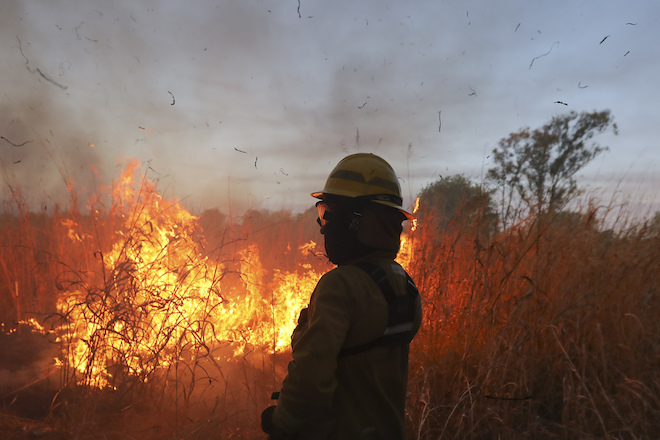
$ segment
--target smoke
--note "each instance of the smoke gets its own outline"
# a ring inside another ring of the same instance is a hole
[[[2,72],[3,93],[0,99],[0,161],[5,183],[20,191],[25,199],[32,208],[64,203],[69,196],[66,185],[74,179],[80,188],[92,188],[96,183],[94,169],[98,169],[101,160],[93,142],[95,126],[84,123],[86,109],[75,105],[72,98],[73,91],[65,74],[69,61],[56,65],[42,55],[41,49],[48,53],[52,42],[42,34],[42,28],[35,23],[22,2],[10,2],[3,5],[0,15],[0,23],[3,52],[7,57]],[[44,43],[42,49],[37,42]]]
[[[327,173],[342,156],[358,150],[383,155],[406,181],[411,196],[441,175],[461,174],[478,178],[488,166],[487,155],[499,139],[524,126],[537,127],[564,110],[611,109],[621,129],[635,134],[634,149],[652,137],[648,116],[655,109],[654,93],[637,86],[658,70],[649,45],[658,29],[641,19],[653,15],[657,6],[624,5],[592,11],[587,24],[583,5],[563,4],[528,8],[519,0],[509,0],[503,4],[413,1],[408,4],[338,1],[329,6],[322,2],[283,3],[272,0],[225,2],[204,0],[191,4],[150,0],[135,2],[5,0],[0,7],[0,91],[0,163],[9,180],[35,201],[67,199],[64,180],[72,178],[87,190],[109,182],[120,173],[116,165],[128,157],[140,160],[146,173],[190,209],[301,208],[308,206],[308,194],[323,184]],[[610,168],[617,168],[630,149],[630,143],[619,142],[612,146]]]
[[[280,123],[268,121],[272,112],[269,92],[285,73],[264,70],[262,65],[274,65],[277,49],[269,46],[271,15],[264,9],[242,3],[218,5],[211,1],[193,8],[177,3],[142,2],[139,8],[132,3],[67,2],[63,5],[12,1],[1,6],[0,20],[3,51],[8,56],[0,71],[4,93],[0,98],[0,161],[7,181],[28,197],[32,209],[39,209],[44,201],[64,203],[68,198],[66,182],[76,181],[76,191],[93,191],[118,176],[117,164],[130,157],[139,159],[151,178],[161,180],[161,185],[190,204],[228,207],[230,196],[240,201],[251,199],[238,208],[269,198],[295,164],[269,162],[269,151],[280,144],[265,132]],[[271,194],[264,196],[263,185],[270,183]],[[237,154],[236,150],[249,151],[249,155]]]

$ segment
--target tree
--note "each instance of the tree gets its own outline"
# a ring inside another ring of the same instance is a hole
[[[419,197],[419,207],[416,213],[419,223],[432,228],[438,236],[464,228],[478,228],[481,234],[488,235],[495,231],[497,224],[497,217],[494,211],[490,193],[479,186],[475,185],[468,179],[461,175],[455,175],[437,181],[423,189]]]
[[[539,213],[560,209],[578,193],[577,185],[574,177],[577,172],[598,155],[608,149],[594,142],[590,142],[594,135],[604,132],[611,124],[615,135],[619,133],[609,110],[598,112],[583,112],[579,114],[575,112],[553,117],[551,121],[538,129],[524,128],[500,140],[497,147],[493,150],[495,166],[487,171],[487,179],[497,185],[502,191],[505,208],[504,216],[509,217],[512,199],[516,194],[529,208],[537,206]]]

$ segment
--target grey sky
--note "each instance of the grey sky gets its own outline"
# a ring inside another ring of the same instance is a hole
[[[65,189],[62,174],[91,189],[118,176],[124,158],[137,158],[166,195],[179,198],[194,212],[214,206],[226,210],[230,196],[233,209],[282,207],[297,210],[310,205],[309,192],[320,189],[328,172],[344,154],[360,151],[376,152],[391,162],[400,176],[406,202],[441,175],[463,174],[478,181],[490,164],[487,158],[499,139],[524,126],[538,127],[559,113],[610,109],[619,127],[620,136],[602,135],[595,140],[611,149],[583,171],[580,181],[596,189],[621,189],[636,203],[657,201],[659,149],[656,133],[660,70],[660,3],[653,1],[558,0],[336,1],[301,0],[179,1],[1,0],[0,5],[0,162],[7,179],[20,187],[34,206],[60,200]],[[89,165],[99,170],[96,178]]]

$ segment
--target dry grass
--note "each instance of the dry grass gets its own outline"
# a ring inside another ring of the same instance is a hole
[[[4,408],[0,429],[3,438],[137,438],[144,439],[253,438],[259,430],[257,420],[274,387],[281,380],[288,356],[267,353],[272,344],[256,345],[255,336],[277,335],[282,303],[268,280],[297,280],[295,274],[271,269],[269,279],[261,266],[250,236],[260,237],[246,222],[225,224],[221,239],[208,244],[193,218],[176,203],[161,199],[152,182],[143,179],[132,188],[120,183],[114,190],[110,207],[96,206],[85,216],[74,210],[47,216],[27,212],[20,203],[18,213],[4,215],[0,229],[3,238],[0,262],[5,276],[0,285],[1,316],[3,361],[0,365],[0,395]],[[250,316],[242,317],[233,309],[250,304]],[[264,299],[263,291],[272,287],[275,293]],[[35,325],[17,324],[30,318],[35,319]],[[54,357],[61,359],[56,367]]]
[[[286,213],[251,212],[239,221],[211,213],[199,219],[210,237],[179,222],[178,232],[161,243],[152,234],[159,221],[138,215],[156,201],[164,218],[177,208],[142,182],[130,204],[115,199],[107,208],[100,203],[87,215],[73,209],[40,215],[28,212],[15,190],[11,213],[0,217],[0,321],[5,323],[0,339],[3,358],[0,364],[0,437],[10,439],[199,439],[206,438],[241,439],[262,438],[257,419],[285,372],[288,354],[270,355],[247,343],[258,322],[268,322],[275,335],[273,291],[301,261],[321,271],[325,266],[313,253],[301,258],[292,251],[309,241],[311,233],[299,226],[315,219]],[[429,219],[412,233],[414,264],[410,268],[424,298],[425,324],[412,346],[408,415],[410,439],[556,439],[591,438],[648,439],[660,432],[660,236],[644,225],[605,230],[602,220],[607,213],[588,207],[577,215],[533,216],[496,235],[473,219],[462,223],[460,215],[442,232]],[[234,327],[232,340],[214,330],[220,323],[217,313],[225,304],[257,296],[269,301],[248,327]],[[85,369],[69,363],[55,369],[52,357],[66,358],[76,346],[70,325],[82,322],[95,324],[85,343],[88,349]],[[14,323],[31,317],[57,332],[45,334]],[[147,248],[157,249],[145,273],[135,269],[135,258],[146,260]],[[106,368],[110,387],[102,388],[93,368]],[[193,313],[178,306],[206,298],[205,306]],[[148,277],[158,271],[179,274],[173,279]],[[218,295],[214,301],[200,291],[199,282]],[[235,355],[236,342],[246,341],[242,354]]]
[[[660,428],[660,326],[656,317],[660,312],[660,238],[643,226],[613,232],[600,229],[595,209],[579,215],[560,215],[529,219],[485,242],[472,231],[459,228],[429,248],[428,230],[421,229],[416,237],[421,264],[414,269],[425,299],[425,324],[414,345],[410,390],[411,437],[422,439],[616,438],[627,439],[653,438]]]

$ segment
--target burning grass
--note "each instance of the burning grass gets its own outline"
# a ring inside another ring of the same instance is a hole
[[[85,215],[76,209],[41,216],[26,211],[16,191],[14,213],[2,215],[0,320],[5,323],[1,335],[0,389],[4,406],[0,416],[2,438],[179,438],[261,438],[257,418],[285,373],[289,337],[298,314],[327,264],[317,256],[314,214],[250,212],[240,219],[229,219],[214,211],[194,217],[177,203],[159,196],[155,183],[137,175],[133,164],[114,187],[106,209],[98,198]],[[503,232],[492,229],[492,219],[457,216],[441,231],[431,216],[407,234],[401,259],[415,278],[424,298],[425,324],[412,346],[408,412],[409,436],[417,439],[488,438],[650,438],[660,430],[660,300],[660,239],[656,229],[640,225],[607,231],[603,225],[604,212],[587,207],[582,213],[533,216]]]
[[[112,191],[112,205],[107,212],[93,205],[87,217],[75,212],[58,214],[43,224],[44,231],[36,231],[27,212],[5,227],[5,250],[2,260],[11,290],[3,299],[13,301],[3,322],[20,321],[29,316],[36,317],[43,327],[39,333],[59,349],[50,357],[49,371],[34,379],[36,384],[49,377],[49,389],[59,390],[53,395],[46,393],[43,398],[52,403],[46,415],[66,424],[57,428],[68,435],[81,428],[86,435],[108,435],[106,423],[113,412],[127,429],[125,435],[158,438],[190,429],[205,431],[202,426],[191,427],[199,418],[212,425],[224,421],[218,432],[234,435],[239,427],[251,430],[264,402],[282,375],[286,362],[281,353],[287,350],[298,311],[304,307],[319,276],[306,257],[301,257],[295,271],[267,269],[262,266],[256,244],[246,239],[245,225],[227,225],[220,241],[210,245],[199,233],[198,220],[174,201],[165,200],[157,192],[154,183],[146,179],[134,180],[135,165],[131,164]],[[20,253],[19,263],[34,267],[38,257],[46,255],[44,277],[26,276],[27,281],[13,273],[12,252]],[[26,286],[50,293],[36,303],[24,292]],[[13,331],[12,347],[23,344],[19,333]],[[104,407],[100,413],[82,404],[89,401]],[[25,367],[16,355],[12,369],[19,370]],[[135,412],[146,415],[126,422]],[[18,393],[8,387],[7,399]],[[307,242],[303,248],[309,250],[315,244]],[[16,402],[8,400],[10,411]],[[42,241],[42,237],[61,239]]]

